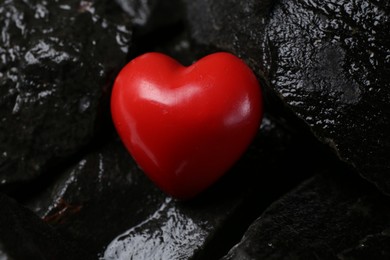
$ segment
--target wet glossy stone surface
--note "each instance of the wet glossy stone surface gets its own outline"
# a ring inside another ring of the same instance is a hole
[[[73,242],[67,241],[56,231],[27,209],[23,207],[10,198],[0,193],[0,259],[60,259],[94,259],[76,246]]]
[[[344,0],[336,3],[319,1],[283,1],[274,7],[274,11],[266,30],[268,39],[268,57],[271,84],[293,111],[308,124],[319,139],[332,147],[341,159],[354,166],[364,177],[373,182],[386,193],[390,193],[390,162],[389,158],[390,144],[390,137],[387,133],[390,128],[390,85],[388,78],[390,59],[390,43],[386,32],[390,30],[390,2]]]
[[[17,199],[20,203],[0,194],[0,259],[130,259],[307,259],[390,259],[390,200],[340,161],[346,161],[385,192],[389,193],[389,84],[386,77],[389,72],[389,1],[364,0],[320,1],[299,0],[257,1],[183,0],[185,14],[180,1],[148,0],[83,1],[79,0],[0,0],[0,189]],[[220,50],[229,51],[241,57],[253,68],[263,87],[267,114],[258,135],[240,161],[218,182],[194,200],[184,202],[170,199],[151,183],[133,161],[116,136],[109,119],[108,100],[114,75],[128,59],[149,51],[163,51],[186,65],[208,54]],[[317,141],[328,143],[338,157]],[[42,219],[22,207],[23,202]]]
[[[242,231],[259,213],[286,189],[306,176],[286,174],[287,168],[279,165],[280,160],[288,158],[288,168],[299,166],[301,162],[295,161],[296,157],[290,156],[292,152],[296,153],[296,141],[283,123],[267,116],[264,121],[259,135],[247,153],[227,176],[199,197],[193,200],[185,202],[176,201],[159,191],[154,184],[150,182],[132,160],[123,146],[119,141],[110,142],[99,150],[88,155],[62,175],[60,179],[29,206],[45,220],[66,236],[84,245],[91,252],[105,259],[159,259],[163,257],[170,259],[203,259],[207,256],[222,256],[240,235]],[[274,189],[280,178],[285,178],[286,182]],[[299,151],[303,151],[309,147],[303,145]],[[261,162],[261,166],[255,166],[254,161]]]
[[[0,3],[0,142],[0,184],[4,184],[31,179],[42,173],[49,166],[61,159],[68,157],[78,151],[94,137],[96,124],[100,130],[99,120],[103,117],[102,110],[108,110],[104,106],[109,95],[112,81],[117,72],[125,62],[130,44],[131,33],[128,20],[118,7],[109,1],[96,2],[75,0],[64,1],[22,0],[5,0]]]
[[[269,207],[250,227],[239,244],[234,247],[224,259],[366,259],[364,255],[370,258],[376,256],[384,258],[388,253],[388,238],[387,234],[390,227],[390,201],[388,197],[383,195],[372,186],[341,167],[328,165],[318,169],[319,174],[303,183],[300,187],[289,193]]]
[[[388,78],[390,59],[390,45],[387,33],[390,29],[390,5],[388,1],[366,1],[345,0],[336,2],[332,1],[250,1],[242,5],[240,1],[221,2],[222,1],[188,1],[187,10],[193,38],[200,43],[231,51],[245,59],[268,84],[268,90],[272,89],[288,106],[295,114],[309,126],[316,137],[331,147],[340,158],[356,168],[364,177],[373,182],[385,193],[390,193],[388,150],[390,150],[390,139],[387,133],[390,128],[389,99],[389,83]]]
[[[264,0],[260,1],[254,0],[249,0],[244,2],[237,0],[222,1],[214,0],[201,0],[197,1],[185,0],[186,5],[187,21],[193,41],[201,46],[197,48],[204,48],[214,50],[223,50],[228,51],[244,59],[245,61],[262,80],[266,79],[265,74],[265,65],[263,59],[262,47],[264,43],[265,36],[264,32],[268,21],[268,18],[273,6],[276,1]],[[270,97],[268,85],[264,84],[267,99]]]
[[[57,182],[33,202],[30,206],[44,221],[50,224],[69,237],[84,245],[86,250],[97,253],[105,246],[107,242],[129,226],[135,225],[147,218],[164,200],[159,191],[145,178],[119,141],[106,145],[102,148],[86,156],[64,173]]]

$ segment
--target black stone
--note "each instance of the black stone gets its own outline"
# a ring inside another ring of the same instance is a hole
[[[3,259],[64,259],[94,259],[76,246],[73,242],[67,241],[56,231],[37,217],[37,216],[27,209],[19,205],[15,201],[0,193],[0,258]]]
[[[177,27],[160,30],[160,34],[151,34],[147,37],[142,39],[142,45],[146,47],[145,52],[158,52],[163,53],[171,57],[179,62],[185,66],[189,66],[205,56],[210,54],[214,52],[214,49],[201,46],[193,41],[192,40],[188,28],[180,25],[180,22]],[[170,31],[170,33],[173,28],[174,29],[176,33],[166,38],[158,37],[165,32]],[[149,43],[159,41],[159,45],[153,44],[148,44]]]
[[[310,145],[306,145],[295,139],[285,123],[267,116],[264,120],[259,134],[243,157],[226,176],[194,200],[183,202],[174,200],[161,192],[140,170],[119,141],[114,141],[104,146],[98,151],[89,154],[63,174],[60,180],[30,206],[35,211],[46,221],[55,227],[67,237],[75,240],[90,252],[111,259],[123,254],[126,258],[149,259],[164,257],[171,259],[188,259],[193,257],[222,256],[240,237],[246,226],[254,220],[266,206],[306,176],[298,174],[291,174],[290,170],[303,164],[296,158],[306,154],[305,158],[311,158],[308,164],[317,162],[305,151],[310,150]],[[283,160],[287,165],[280,165]],[[281,184],[280,178],[285,179]]]
[[[260,77],[266,88],[266,98],[271,97],[271,92],[276,93],[299,118],[307,124],[318,139],[329,145],[342,160],[347,162],[358,170],[362,176],[374,183],[385,193],[390,193],[390,161],[388,156],[390,149],[390,112],[389,76],[390,70],[390,40],[388,36],[390,29],[390,1],[358,0],[331,1],[309,0],[297,1],[246,1],[204,1],[187,1],[188,21],[192,30],[192,36],[199,43],[230,51],[244,58]]]
[[[314,138],[327,143],[338,156],[386,192],[390,194],[389,159],[390,138],[386,135],[390,128],[388,83],[390,42],[388,38],[390,5],[389,1],[363,0],[321,1],[317,0],[243,1],[185,0],[187,21],[183,22],[184,13],[179,0],[119,0],[83,1],[5,0],[0,3],[0,191],[16,181],[18,189],[11,195],[25,199],[32,195],[25,187],[34,186],[34,193],[45,186],[45,190],[27,204],[41,219],[0,192],[0,259],[87,259],[91,258],[114,259],[187,259],[255,259],[390,259],[390,200],[357,176]],[[222,50],[229,51],[244,59],[254,70],[263,87],[267,113],[257,136],[247,151],[225,176],[195,199],[188,201],[177,201],[162,193],[141,171],[116,136],[112,136],[108,104],[113,78],[127,59],[147,51],[162,51],[188,65],[206,54]],[[316,175],[294,190],[290,190],[312,174]],[[22,187],[18,182],[33,179]]]
[[[369,235],[358,243],[356,247],[349,249],[339,255],[340,258],[344,260],[361,259],[375,259],[382,260],[390,259],[390,229],[387,229],[378,234]]]
[[[369,1],[343,0],[336,3],[325,1],[283,1],[275,7],[267,27],[268,47],[268,58],[271,84],[293,111],[308,124],[319,139],[333,148],[340,158],[359,170],[362,176],[373,182],[386,193],[390,193],[390,137],[387,133],[390,128],[390,83],[388,74],[390,73],[390,41],[387,33],[390,29],[390,1]]]
[[[373,256],[381,256],[380,260],[389,253],[389,239],[385,232],[390,229],[390,200],[369,184],[363,181],[342,167],[336,165],[330,166],[321,165],[318,170],[319,174],[305,182],[299,187],[271,205],[250,227],[242,239],[223,259],[338,259],[378,259]],[[362,257],[364,253],[367,258]]]
[[[101,129],[100,121],[104,116],[102,111],[108,111],[106,107],[113,78],[126,61],[131,35],[130,23],[125,13],[111,1],[91,1],[71,0],[67,1],[19,0],[5,0],[0,3],[0,150],[0,185],[34,178],[59,161],[72,155],[89,142],[94,135],[96,126]]]
[[[116,3],[121,7],[123,11],[127,13],[131,20],[135,30],[141,35],[146,34],[159,29],[170,26],[178,22],[184,18],[184,8],[182,4],[182,0],[172,0],[168,1],[162,0],[115,0]]]
[[[216,50],[222,50],[229,51],[244,59],[258,75],[265,70],[262,61],[262,57],[261,46],[264,41],[264,33],[270,11],[275,1],[267,0],[258,1],[254,0],[243,1],[235,0],[222,1],[214,0],[201,0],[197,1],[185,0],[186,5],[187,21],[194,41],[204,47]]]
[[[164,199],[156,188],[152,185],[148,185],[148,181],[138,168],[119,141],[107,145],[95,152],[89,154],[65,172],[48,191],[44,192],[38,200],[29,206],[48,223],[55,227],[67,236],[75,240],[87,250],[97,254],[112,238],[130,226],[135,225],[147,218]]]

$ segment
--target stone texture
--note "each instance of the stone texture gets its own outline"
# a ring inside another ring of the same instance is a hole
[[[389,2],[372,0],[321,1],[317,0],[244,1],[184,0],[188,20],[183,24],[183,11],[179,1],[139,0],[94,1],[68,0],[3,0],[0,5],[0,186],[41,177],[17,190],[13,195],[24,199],[31,196],[30,206],[44,221],[0,193],[0,259],[90,259],[116,259],[120,257],[140,259],[217,259],[226,255],[223,259],[389,259],[390,238],[389,200],[342,165],[323,146],[319,146],[314,136],[329,145],[337,155],[386,192],[390,192],[389,169],[389,94],[386,76],[389,72]],[[208,190],[192,201],[182,202],[171,199],[157,189],[143,174],[111,131],[107,106],[113,77],[128,58],[150,50],[165,52],[187,65],[208,53],[220,50],[230,51],[243,58],[255,71],[264,88],[267,114],[258,135],[246,153],[230,172]],[[283,194],[313,174],[317,175],[280,199]],[[37,191],[46,186],[46,190],[37,197],[27,189],[32,186]],[[301,124],[311,129],[313,135],[304,128],[294,128],[298,117]],[[296,116],[285,118],[286,108]],[[95,133],[103,129],[104,135]],[[261,214],[260,218],[247,228]]]
[[[346,169],[338,165],[321,165],[316,176],[306,181],[299,187],[271,205],[249,228],[240,242],[222,259],[369,259],[384,259],[388,252],[389,240],[386,232],[390,227],[390,204],[389,198],[383,195],[372,186],[355,176]]]
[[[390,30],[390,2],[344,0],[336,3],[328,3],[320,1],[284,1],[275,8],[267,28],[267,35],[270,54],[267,58],[270,62],[269,69],[272,73],[270,80],[275,89],[295,113],[307,123],[318,138],[332,147],[341,159],[354,166],[364,177],[373,182],[386,193],[390,193],[390,162],[389,158],[390,146],[390,137],[386,133],[390,127],[390,87],[387,75],[390,71],[390,42],[385,32]]]
[[[187,5],[188,21],[192,29],[192,36],[199,43],[230,51],[246,59],[266,84],[266,93],[270,98],[273,91],[302,120],[307,124],[318,139],[329,145],[342,160],[347,162],[358,170],[362,176],[376,184],[384,193],[390,193],[389,163],[388,156],[390,149],[390,139],[387,133],[390,128],[389,107],[390,102],[388,74],[390,70],[390,43],[387,34],[390,28],[390,5],[388,1],[378,1],[370,0],[317,1],[299,0],[291,1],[249,1],[244,4],[240,1],[204,1],[186,1]]]
[[[114,141],[87,155],[83,159],[66,171],[58,181],[29,206],[43,218],[66,236],[75,240],[87,250],[107,259],[114,259],[118,257],[141,259],[160,259],[164,257],[171,259],[189,259],[195,257],[202,259],[208,256],[222,256],[235,242],[248,224],[255,219],[262,210],[285,191],[304,178],[305,174],[284,174],[294,167],[299,167],[302,162],[298,160],[304,154],[311,158],[310,163],[315,164],[317,159],[306,153],[313,144],[301,143],[299,138],[294,138],[283,122],[267,116],[264,120],[260,133],[246,154],[224,178],[197,198],[186,202],[174,201],[158,190],[154,184],[149,181],[133,161],[120,142]],[[280,165],[283,159],[286,165]],[[279,181],[282,175],[285,181]]]
[[[43,222],[35,215],[27,209],[19,205],[15,201],[0,193],[0,259],[65,259],[94,259],[76,246],[73,242],[67,241],[57,232],[51,227]]]
[[[340,258],[344,260],[361,259],[376,259],[381,260],[381,259],[385,260],[390,258],[390,233],[388,229],[376,234],[369,235],[358,243],[355,247],[348,249],[339,255]]]
[[[97,151],[87,155],[81,160],[61,175],[54,185],[41,195],[39,199],[30,206],[43,220],[55,227],[67,236],[84,245],[86,249],[97,254],[109,240],[128,226],[135,225],[147,218],[164,199],[156,188],[152,185],[148,185],[148,181],[138,169],[136,165],[122,146],[119,141],[114,144],[108,144]]]
[[[0,185],[34,178],[62,159],[68,157],[78,151],[89,142],[94,135],[96,126],[101,130],[100,120],[108,110],[107,103],[113,78],[126,60],[131,38],[131,28],[125,14],[111,1],[88,1],[72,0],[66,1],[20,0],[0,2],[0,122]]]
[[[132,23],[139,34],[143,35],[164,27],[170,26],[180,21],[183,17],[184,8],[183,8],[181,0],[172,0],[168,1],[160,0],[115,0],[116,3],[121,7],[124,12],[126,12],[131,19]]]
[[[264,42],[264,33],[267,22],[267,18],[275,1],[265,0],[260,1],[252,0],[243,2],[236,0],[221,1],[215,0],[201,0],[197,1],[185,0],[188,22],[192,37],[196,43],[215,50],[222,50],[229,51],[245,59],[258,75],[265,70],[262,61],[262,54],[261,47]]]

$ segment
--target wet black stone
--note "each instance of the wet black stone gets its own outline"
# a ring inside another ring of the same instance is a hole
[[[305,182],[299,187],[271,205],[250,227],[239,244],[232,249],[224,259],[373,259],[378,259],[373,256],[379,256],[383,257],[388,255],[388,237],[385,232],[390,229],[390,200],[372,186],[357,177],[340,166],[321,165],[318,170],[319,174]],[[363,254],[370,257],[364,258]]]
[[[316,137],[331,147],[340,158],[356,168],[365,178],[373,182],[385,193],[390,193],[390,161],[388,156],[390,149],[390,138],[387,133],[390,128],[389,98],[390,42],[388,35],[390,28],[390,3],[386,1],[365,0],[361,1],[351,0],[335,1],[286,1],[251,1],[244,3],[235,0],[227,1],[207,1],[187,1],[188,21],[192,30],[192,36],[199,43],[230,51],[244,58],[265,83],[266,91],[273,90],[295,114],[309,126]]]
[[[3,259],[64,259],[94,259],[88,255],[81,249],[77,247],[73,242],[67,241],[56,231],[51,227],[42,221],[28,209],[24,208],[8,197],[0,193],[0,258]]]
[[[212,0],[203,0],[197,1],[185,0],[186,6],[187,20],[193,40],[202,47],[217,50],[223,50],[231,52],[244,59],[257,75],[264,79],[263,71],[265,72],[264,65],[262,61],[263,54],[260,49],[264,42],[264,33],[267,22],[267,18],[275,1],[267,0],[258,1],[256,0],[243,1],[235,0],[224,1]]]
[[[167,31],[172,31],[170,30],[175,29],[175,34],[169,37],[165,38],[161,38],[159,34],[150,34],[148,38],[143,39],[143,44],[147,49],[144,50],[144,52],[158,52],[163,53],[171,57],[179,62],[185,66],[189,66],[205,56],[210,54],[214,52],[214,49],[201,46],[192,40],[188,28],[183,26],[179,23],[175,28],[168,28],[159,31],[162,34]],[[159,41],[159,45],[154,44],[147,46],[147,42],[154,42]]]
[[[283,1],[275,7],[267,27],[268,47],[267,59],[269,62],[270,80],[275,89],[294,112],[307,123],[318,138],[332,147],[341,159],[358,169],[362,176],[373,182],[386,193],[390,193],[390,162],[389,158],[390,146],[390,137],[387,133],[390,128],[390,84],[388,75],[390,71],[390,40],[387,33],[390,29],[390,1],[367,1],[343,0],[336,3],[325,1]]]
[[[291,169],[301,165],[302,161],[296,160],[299,153],[309,150],[304,158],[312,158],[311,163],[316,164],[316,159],[310,156],[310,146],[294,139],[293,135],[284,122],[267,116],[264,120],[259,134],[243,157],[226,176],[194,200],[183,202],[174,200],[164,194],[152,183],[147,178],[137,166],[119,141],[110,142],[99,150],[88,155],[64,173],[60,180],[30,206],[35,211],[45,220],[66,236],[76,241],[89,251],[109,259],[114,259],[119,255],[124,255],[126,259],[133,257],[137,259],[152,259],[164,257],[168,259],[187,259],[194,258],[203,259],[209,256],[222,256],[240,237],[246,226],[254,220],[266,206],[305,177],[299,174],[291,174]],[[287,165],[279,164],[283,160]]]
[[[55,227],[67,236],[77,241],[88,250],[97,254],[109,240],[130,226],[135,225],[147,218],[164,199],[156,188],[152,185],[148,185],[148,180],[139,170],[119,141],[107,145],[103,148],[86,156],[62,175],[57,182],[34,203],[30,207],[48,223]]]
[[[275,96],[309,126],[316,137],[331,146],[338,156],[386,191],[390,192],[389,169],[389,96],[386,76],[389,71],[389,2],[370,0],[319,1],[297,0],[264,1],[210,0],[185,1],[189,27],[182,21],[183,13],[179,1],[149,0],[82,1],[5,0],[0,3],[0,185],[33,178],[43,172],[59,177],[44,181],[48,189],[30,201],[29,206],[43,221],[5,196],[0,194],[0,258],[27,259],[87,259],[91,255],[105,259],[131,258],[140,259],[217,259],[223,256],[242,238],[241,242],[223,259],[329,259],[389,259],[390,200],[341,165],[303,129],[294,129],[296,119],[277,117],[284,106],[274,100]],[[218,182],[194,200],[183,202],[174,200],[161,192],[141,171],[117,139],[101,135],[91,141],[97,130],[110,126],[100,118],[109,112],[107,103],[113,78],[127,58],[150,50],[165,52],[187,65],[206,54],[218,50],[230,51],[241,57],[255,70],[265,93],[267,115],[256,138],[240,161]],[[304,179],[321,172],[275,203],[242,235],[253,221],[272,203]],[[93,145],[86,150],[79,150],[88,143]],[[77,151],[77,156],[62,162]]]
[[[115,0],[116,3],[121,7],[124,12],[126,12],[131,19],[137,33],[141,34],[146,34],[159,29],[169,26],[178,22],[184,18],[184,8],[181,0],[172,0],[168,1],[162,0]]]
[[[67,1],[19,0],[5,0],[0,3],[0,150],[0,184],[31,179],[42,173],[49,165],[53,166],[56,162],[73,154],[89,142],[94,135],[96,126],[101,129],[100,120],[103,116],[102,111],[108,110],[104,106],[109,95],[113,78],[126,60],[131,38],[131,30],[127,16],[111,1],[89,1],[71,0]]]

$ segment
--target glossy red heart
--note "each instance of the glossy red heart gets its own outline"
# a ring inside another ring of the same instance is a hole
[[[254,74],[243,61],[231,54],[221,52],[209,55],[188,67],[183,66],[171,58],[160,53],[147,53],[133,60],[125,66],[116,78],[111,99],[111,110],[114,124],[124,144],[142,170],[164,191],[174,197],[181,199],[190,199],[208,187],[220,177],[237,161],[248,146],[258,130],[262,115],[262,103],[260,87]]]

